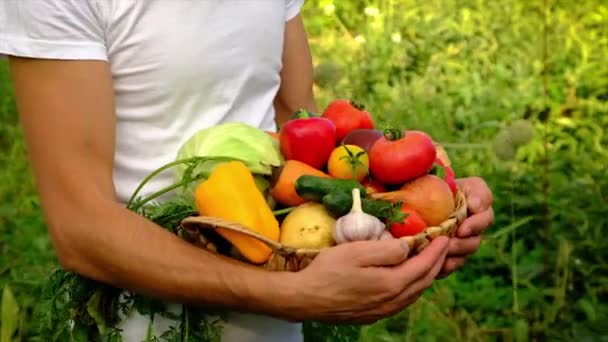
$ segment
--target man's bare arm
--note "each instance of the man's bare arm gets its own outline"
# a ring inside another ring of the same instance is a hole
[[[275,100],[276,120],[279,125],[283,123],[297,110],[302,108],[313,112],[317,112],[317,107],[315,103],[313,91],[313,66],[312,59],[307,37],[301,15],[298,15],[286,23],[284,48],[283,53],[283,68],[281,74],[281,86]]]
[[[49,61],[12,58],[11,65],[17,101],[29,154],[49,231],[60,263],[68,270],[119,287],[162,298],[238,309],[255,310],[280,315],[281,290],[286,287],[276,285],[282,281],[282,274],[270,274],[257,268],[247,267],[230,260],[194,247],[148,220],[130,211],[115,200],[112,175],[115,129],[111,76],[106,63],[89,61]]]

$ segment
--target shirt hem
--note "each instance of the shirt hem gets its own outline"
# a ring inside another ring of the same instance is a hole
[[[88,43],[60,42],[53,42],[29,39],[15,38],[0,35],[0,59],[5,59],[9,56],[14,56],[32,58],[50,59],[71,60],[97,60],[108,61],[108,57],[104,46],[100,44]]]
[[[286,21],[288,21],[292,19],[298,15],[300,13],[304,3],[304,0],[294,0],[295,3],[287,9],[286,16]]]

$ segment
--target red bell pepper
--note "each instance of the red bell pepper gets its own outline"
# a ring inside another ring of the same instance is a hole
[[[318,169],[322,169],[327,162],[331,153],[336,145],[336,127],[333,122],[325,118],[319,117],[305,110],[299,110],[293,118],[283,124],[280,130],[279,135],[280,148],[283,155],[287,160],[296,160],[307,164]]]

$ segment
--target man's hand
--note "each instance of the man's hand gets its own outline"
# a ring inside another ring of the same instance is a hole
[[[310,319],[333,323],[345,323],[368,324],[397,313],[416,301],[425,290],[429,288],[442,267],[448,251],[448,238],[441,237],[436,239],[419,254],[407,260],[408,246],[402,239],[393,239],[378,241],[364,241],[345,244],[324,251],[304,270],[289,276],[285,284],[292,287],[293,297],[290,310],[295,320]]]
[[[479,249],[484,231],[494,223],[494,214],[492,206],[493,198],[491,191],[483,179],[476,177],[469,177],[471,178],[457,179],[457,184],[464,192],[466,196],[470,215],[462,224],[459,228],[455,237],[450,240],[448,256],[444,264],[439,277],[445,277],[463,266],[467,257],[475,253]]]

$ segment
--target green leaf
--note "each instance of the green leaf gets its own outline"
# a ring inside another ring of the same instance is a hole
[[[520,319],[515,322],[514,329],[515,341],[518,342],[527,342],[529,338],[529,325],[527,321],[522,319]]]
[[[96,291],[91,297],[87,303],[87,311],[92,318],[94,319],[99,330],[99,332],[102,336],[106,334],[107,328],[105,321],[102,314],[99,310],[99,306],[102,294],[102,291]]]
[[[9,286],[7,284],[3,290],[1,308],[1,319],[2,325],[0,329],[0,342],[11,342],[12,338],[15,333],[17,329],[19,312],[19,307]]]
[[[595,321],[596,319],[596,311],[593,304],[587,299],[584,298],[579,300],[578,305],[585,314],[587,318],[588,321]]]

